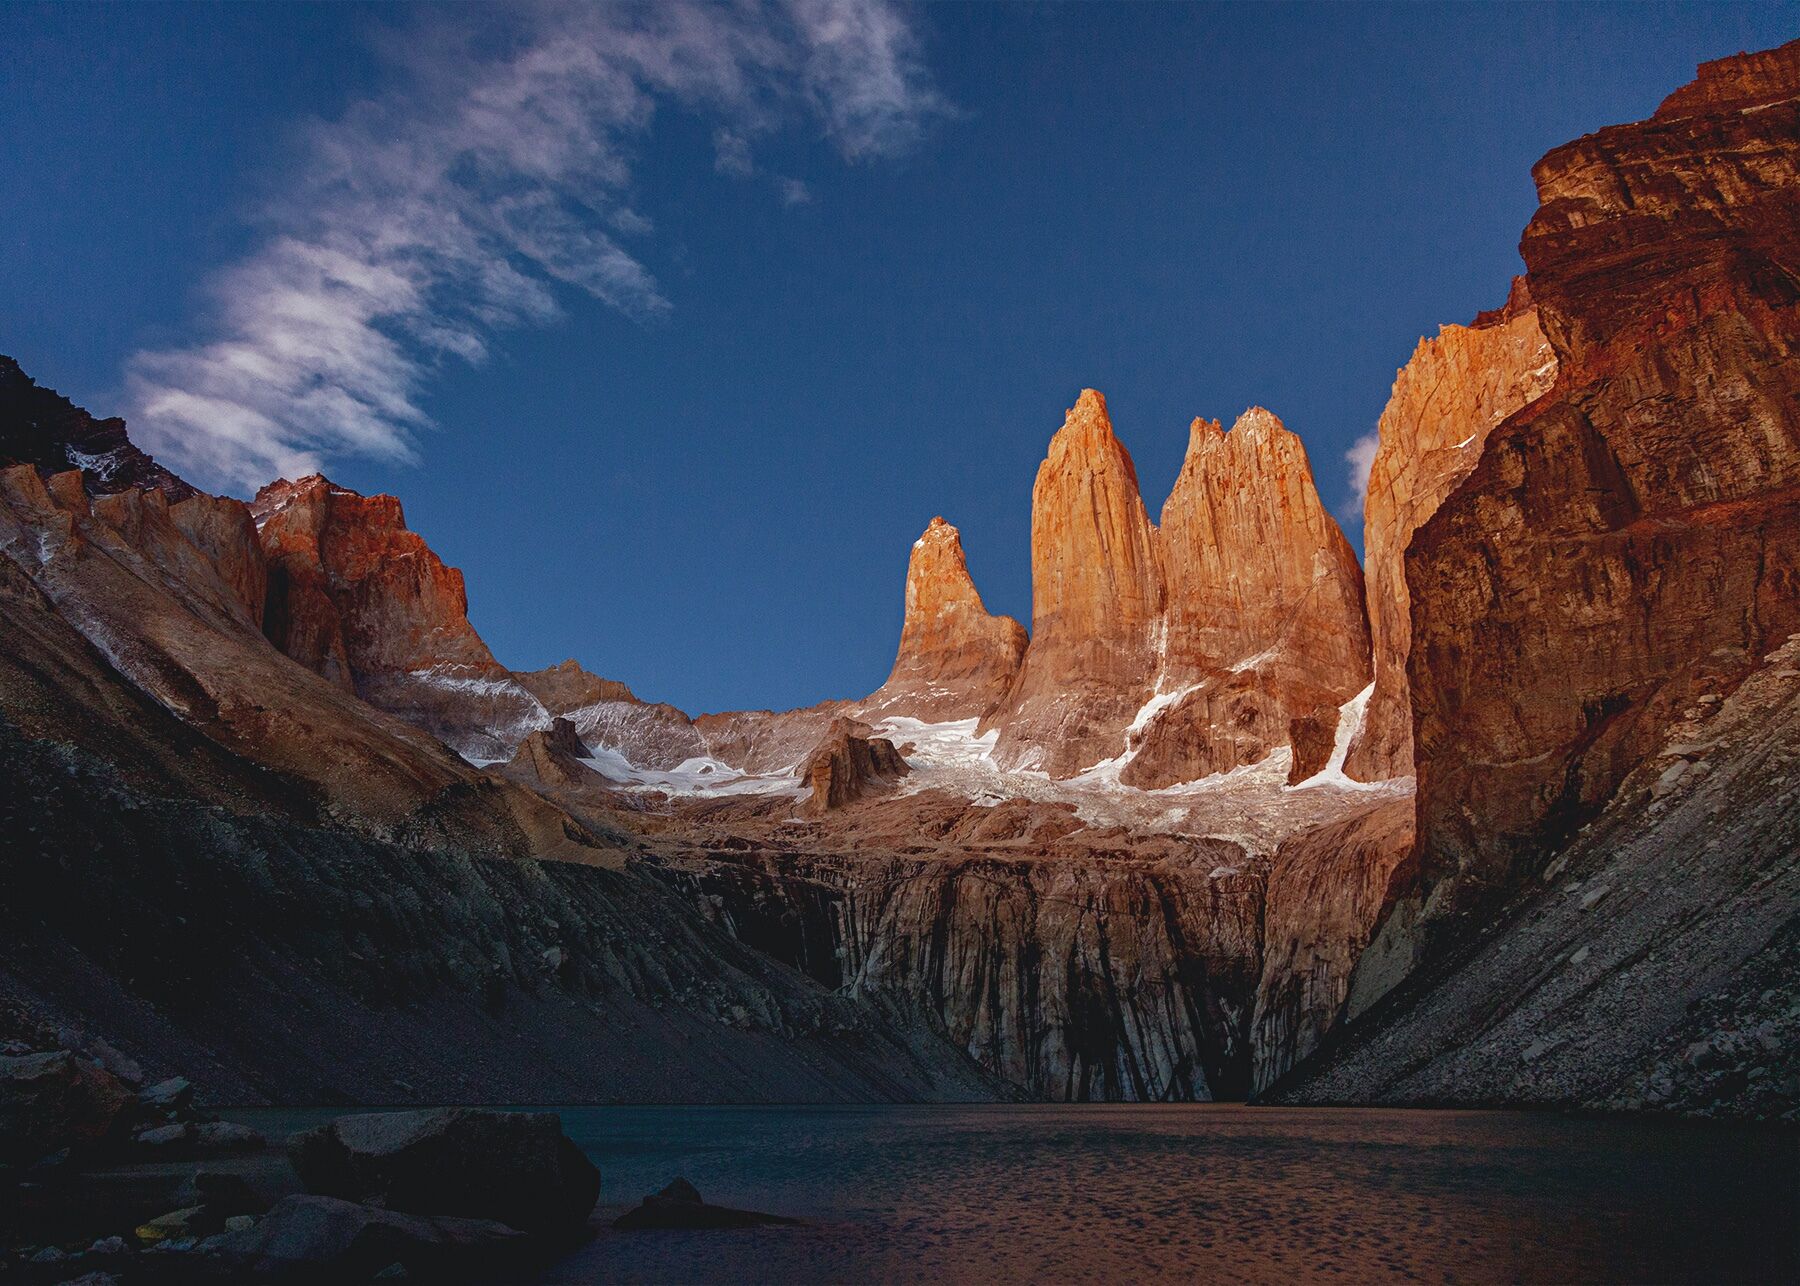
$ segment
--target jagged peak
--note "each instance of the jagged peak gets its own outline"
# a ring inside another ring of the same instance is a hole
[[[1104,395],[1093,388],[1083,388],[1074,405],[1066,411],[1063,425],[1053,440],[1053,447],[1059,442],[1071,444],[1094,445],[1116,443],[1117,439],[1113,429]]]
[[[923,534],[914,544],[908,570],[906,600],[909,619],[928,600],[932,602],[934,611],[944,601],[963,601],[985,612],[981,598],[969,572],[958,529],[939,515],[933,518]]]
[[[1298,436],[1288,429],[1276,414],[1260,406],[1252,406],[1240,414],[1228,434],[1220,421],[1197,418],[1191,423],[1189,447],[1183,468],[1184,476],[1199,467],[1202,462],[1221,455],[1234,464],[1241,464],[1246,453],[1257,458],[1271,454],[1285,454],[1298,449],[1303,453]]]
[[[1082,468],[1102,471],[1120,469],[1134,491],[1140,489],[1134,462],[1128,450],[1114,432],[1104,395],[1096,389],[1083,388],[1074,406],[1067,410],[1064,423],[1051,440],[1044,466],[1063,468],[1073,463]]]
[[[403,505],[397,497],[384,493],[367,495],[335,483],[322,473],[313,473],[294,480],[280,478],[259,488],[250,504],[251,511],[259,528],[268,520],[299,502],[314,503],[340,500],[354,502],[354,513],[360,522],[407,531]]]
[[[1253,405],[1240,414],[1233,426],[1231,434],[1241,438],[1247,436],[1254,442],[1284,434],[1291,435],[1279,417],[1264,407]]]
[[[941,516],[934,516],[927,525],[920,537],[914,542],[913,549],[919,549],[928,543],[937,544],[955,544],[960,547],[960,530]]]

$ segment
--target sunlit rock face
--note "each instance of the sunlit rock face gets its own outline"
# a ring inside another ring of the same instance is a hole
[[[527,732],[550,722],[540,703],[500,666],[467,619],[467,598],[461,571],[447,566],[405,522],[399,501],[391,496],[365,497],[316,475],[293,482],[281,480],[259,490],[252,507],[269,570],[263,626],[271,641],[296,660],[372,703],[428,730],[468,758],[505,759]]]
[[[1254,763],[1290,739],[1290,723],[1301,716],[1335,723],[1335,710],[1368,682],[1369,652],[1361,570],[1345,537],[1320,500],[1302,443],[1271,412],[1253,407],[1226,434],[1218,422],[1194,421],[1183,468],[1162,512],[1160,532],[1166,590],[1155,689],[1187,693],[1141,731],[1142,743],[1120,775],[1125,784],[1157,788]]]
[[[924,720],[954,720],[979,717],[989,711],[1009,689],[1027,645],[1025,629],[1013,618],[988,613],[970,575],[958,529],[937,516],[913,546],[905,587],[905,619],[897,657],[886,683],[860,707],[864,719],[893,709]]]
[[[1421,842],[1434,875],[1458,877],[1436,896],[1440,911],[1472,906],[1505,889],[1515,861],[1558,844],[1602,805],[1687,702],[1729,687],[1800,625],[1800,292],[1793,259],[1800,221],[1800,41],[1771,52],[1707,64],[1695,85],[1673,94],[1649,121],[1606,129],[1550,152],[1533,170],[1541,203],[1522,240],[1532,297],[1558,362],[1555,387],[1493,430],[1476,467],[1414,536],[1405,560],[1413,636],[1408,665],[1415,714]]]
[[[1156,527],[1148,522],[1129,455],[1113,433],[1101,396],[1089,389],[1070,412],[1038,474],[1033,510],[1034,632],[1013,692],[986,722],[999,733],[995,754],[1000,763],[1066,777],[1100,765],[1125,785],[1154,789],[1253,764],[1287,743],[1295,717],[1326,717],[1368,683],[1369,648],[1360,569],[1347,542],[1321,502],[1300,440],[1264,409],[1247,411],[1228,434],[1215,422],[1195,421],[1184,466]]]
[[[1051,442],[1034,484],[1032,519],[1033,636],[1004,710],[991,718],[1000,731],[996,754],[1003,762],[1066,777],[1119,752],[1120,732],[1146,700],[1155,667],[1154,630],[1163,608],[1163,587],[1156,533],[1145,511],[1132,458],[1113,431],[1102,394],[1085,389]]]
[[[1446,325],[1435,338],[1422,339],[1406,366],[1399,370],[1378,427],[1379,445],[1369,478],[1365,508],[1365,550],[1369,628],[1372,636],[1375,686],[1362,725],[1347,757],[1346,772],[1357,780],[1371,781],[1412,775],[1412,712],[1405,666],[1411,643],[1410,606],[1403,561],[1413,535],[1475,466],[1490,432],[1504,419],[1548,390],[1556,378],[1557,358],[1541,328],[1523,278],[1516,279],[1505,308],[1478,316],[1470,326]]]

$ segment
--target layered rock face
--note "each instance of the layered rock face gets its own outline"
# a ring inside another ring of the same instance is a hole
[[[496,660],[469,623],[463,574],[447,566],[405,522],[399,501],[389,496],[364,497],[316,475],[295,482],[281,481],[260,489],[252,506],[269,569],[264,627],[271,640],[290,656],[343,687],[433,733],[468,758],[488,760],[505,759],[526,732],[549,723],[543,707]]]
[[[1406,366],[1399,370],[1378,426],[1379,445],[1369,477],[1365,507],[1365,547],[1369,631],[1373,646],[1374,690],[1346,760],[1345,773],[1363,782],[1408,776],[1413,772],[1412,710],[1405,664],[1411,647],[1410,604],[1405,574],[1405,554],[1413,535],[1475,466],[1494,426],[1547,391],[1556,378],[1557,358],[1541,328],[1524,279],[1518,278],[1503,309],[1479,315],[1470,326],[1446,325],[1435,338],[1422,339]]]
[[[1541,204],[1521,242],[1540,322],[1558,357],[1555,387],[1493,430],[1478,465],[1415,535],[1405,559],[1413,641],[1408,664],[1417,736],[1420,835],[1433,877],[1456,876],[1434,895],[1438,914],[1475,907],[1508,892],[1515,864],[1556,846],[1599,809],[1695,694],[1727,688],[1800,624],[1800,282],[1791,263],[1800,217],[1800,41],[1768,54],[1713,63],[1646,122],[1603,130],[1551,152],[1534,168]]]
[[[1605,808],[1561,854],[1536,860],[1511,916],[1449,953],[1425,961],[1376,1008],[1363,1011],[1408,965],[1405,925],[1419,910],[1416,898],[1403,901],[1356,964],[1347,1001],[1350,1026],[1273,1094],[1279,1102],[1547,1106],[1615,1111],[1676,1110],[1714,1116],[1800,1120],[1800,1013],[1793,980],[1800,975],[1800,864],[1794,857],[1800,828],[1800,637],[1799,633],[1776,649],[1729,695],[1710,693],[1686,707]]]
[[[936,516],[912,548],[905,588],[905,615],[902,636],[894,666],[884,686],[862,703],[860,712],[866,719],[893,710],[927,721],[974,719],[987,713],[1005,695],[1015,676],[1027,644],[1025,629],[1010,617],[989,615],[971,578],[957,528]]]
[[[1401,797],[1344,820],[1301,833],[1281,843],[1271,868],[1266,897],[1261,977],[1252,1029],[1255,1089],[1262,1090],[1315,1050],[1328,1031],[1363,1011],[1369,999],[1352,994],[1352,978],[1379,923],[1409,884],[1413,831],[1413,802]]]
[[[1301,443],[1271,413],[1254,407],[1226,434],[1218,423],[1194,422],[1187,459],[1156,528],[1147,520],[1129,455],[1114,436],[1101,395],[1088,390],[1071,411],[1038,475],[1033,510],[1034,624],[1021,673],[1005,703],[986,722],[999,730],[995,757],[1008,764],[1065,776],[1111,761],[1124,784],[1155,789],[1254,763],[1286,743],[1295,717],[1335,721],[1335,709],[1367,684],[1369,642],[1362,602],[1362,578],[1352,550],[1319,499]]]

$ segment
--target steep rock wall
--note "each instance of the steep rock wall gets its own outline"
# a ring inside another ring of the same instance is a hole
[[[1374,687],[1360,730],[1349,750],[1344,771],[1357,780],[1371,781],[1413,774],[1412,711],[1406,665],[1411,646],[1410,604],[1405,576],[1405,555],[1413,535],[1475,466],[1495,425],[1551,388],[1557,359],[1541,328],[1523,277],[1515,281],[1505,308],[1478,316],[1471,326],[1443,326],[1435,338],[1422,339],[1405,367],[1399,370],[1378,426],[1379,444],[1367,485],[1364,538],[1369,628],[1372,635]]]
[[[1534,170],[1541,203],[1522,240],[1532,297],[1559,364],[1554,388],[1495,428],[1476,467],[1415,536],[1405,560],[1413,641],[1408,664],[1418,738],[1420,835],[1438,919],[1507,895],[1520,864],[1561,843],[1598,811],[1692,696],[1729,686],[1800,623],[1800,287],[1792,257],[1800,221],[1800,41],[1768,54],[1709,65],[1700,82],[1730,90],[1678,92],[1650,121],[1603,130],[1549,153]]]

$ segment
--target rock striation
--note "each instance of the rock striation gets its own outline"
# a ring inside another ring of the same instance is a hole
[[[1800,292],[1792,258],[1800,220],[1800,40],[1768,53],[1713,63],[1646,122],[1608,128],[1550,152],[1533,169],[1541,203],[1520,244],[1541,326],[1557,355],[1555,386],[1494,428],[1474,469],[1415,534],[1404,559],[1413,633],[1408,668],[1418,745],[1419,829],[1439,918],[1489,905],[1514,889],[1517,866],[1559,846],[1603,806],[1686,704],[1702,693],[1727,690],[1800,623]]]
[[[1066,1101],[1118,1099],[1187,1101],[1244,1096],[1250,1085],[1249,1021],[1258,983],[1264,878],[1235,843],[1088,828],[1067,809],[1015,800],[987,807],[931,792],[827,814],[803,832],[772,815],[760,828],[739,815],[729,828],[750,843],[733,851],[699,833],[686,833],[657,869],[714,922],[760,952],[798,968],[838,994],[866,997],[922,1014],[979,1065],[1032,1098]]]
[[[1402,798],[1383,803],[1347,819],[1297,834],[1280,844],[1268,877],[1262,960],[1252,1031],[1255,1089],[1264,1089],[1312,1052],[1331,1030],[1366,1007],[1367,999],[1352,994],[1353,976],[1377,927],[1409,883],[1413,835],[1413,801]]]
[[[1404,558],[1415,531],[1430,517],[1479,461],[1489,434],[1499,423],[1546,392],[1556,380],[1557,358],[1540,325],[1525,278],[1516,278],[1504,308],[1479,315],[1472,324],[1441,326],[1437,337],[1422,339],[1407,364],[1397,372],[1389,401],[1378,423],[1379,444],[1370,473],[1364,509],[1368,620],[1373,649],[1374,688],[1361,725],[1346,756],[1346,774],[1367,781],[1409,776],[1413,773],[1412,712],[1406,667],[1411,645],[1410,605]]]
[[[978,718],[991,710],[1010,688],[1028,643],[1024,628],[1010,617],[989,615],[969,573],[958,529],[936,516],[912,547],[905,587],[905,617],[898,654],[887,681],[858,709],[862,718],[873,718],[892,709],[926,721]]]

